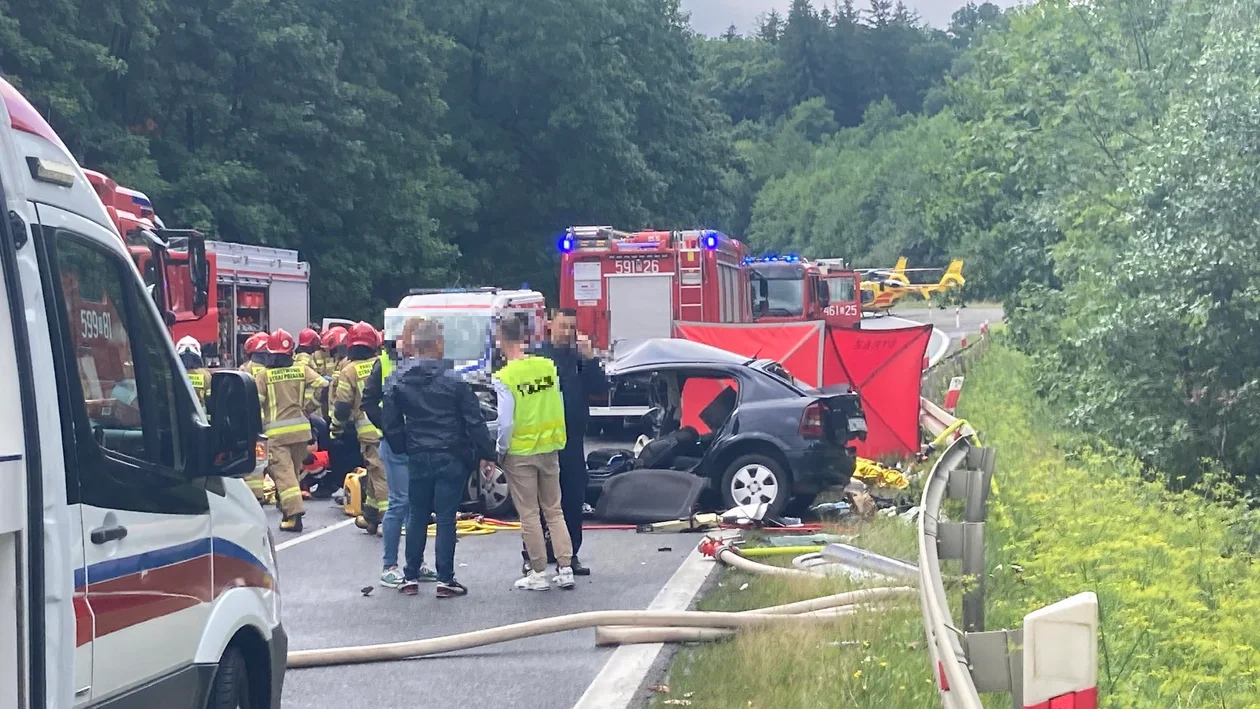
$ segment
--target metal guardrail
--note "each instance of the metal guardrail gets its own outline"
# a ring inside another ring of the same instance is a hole
[[[982,709],[963,643],[965,635],[956,628],[951,616],[940,566],[941,559],[961,558],[964,573],[973,581],[963,600],[963,630],[981,631],[984,623],[984,517],[995,457],[993,449],[975,447],[966,438],[959,438],[945,450],[926,478],[919,521],[919,582],[921,603],[930,654],[937,672],[943,708]],[[942,522],[941,510],[946,497],[964,498],[966,502],[963,523]]]
[[[975,360],[988,349],[990,337],[985,336],[925,372],[920,424],[940,445],[954,437],[925,478],[918,526],[920,603],[931,658],[943,709],[982,709],[981,692],[1008,692],[1015,709],[1094,709],[1097,704],[1097,651],[1098,607],[1094,593],[1083,593],[1026,615],[1021,629],[985,631],[985,521],[997,451],[980,445],[975,429],[930,401],[944,391],[943,383],[971,368]],[[959,559],[964,580],[961,630],[951,615],[940,561]],[[962,522],[947,521],[941,511],[947,498],[964,500]]]

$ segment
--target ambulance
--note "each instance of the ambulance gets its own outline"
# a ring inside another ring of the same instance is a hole
[[[0,708],[67,709],[74,707],[279,707],[288,640],[281,623],[275,547],[262,510],[240,477],[255,471],[261,420],[253,381],[238,371],[215,372],[209,412],[202,408],[187,381],[164,322],[103,203],[58,136],[13,86],[0,80],[0,374]]]

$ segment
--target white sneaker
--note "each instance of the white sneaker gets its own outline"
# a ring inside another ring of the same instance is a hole
[[[565,590],[572,590],[575,586],[574,574],[571,567],[566,566],[557,568],[557,574],[553,580],[559,587]]]
[[[514,584],[515,588],[520,590],[541,591],[546,591],[550,589],[550,584],[546,576],[545,572],[533,571],[531,570],[529,574],[517,580]]]

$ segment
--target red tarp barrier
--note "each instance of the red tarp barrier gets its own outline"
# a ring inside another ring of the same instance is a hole
[[[921,391],[922,362],[931,336],[931,324],[884,330],[864,330],[834,329],[829,332],[830,347],[825,348],[824,385],[846,383],[859,392],[866,416],[868,431],[867,440],[857,444],[859,454],[870,459],[886,455],[907,456],[919,452],[919,399]]]
[[[797,378],[816,387],[822,382],[824,369],[824,323],[818,322],[759,324],[723,324],[676,322],[674,326],[674,337],[710,345],[751,358],[756,357],[778,361]]]
[[[691,426],[701,435],[710,432],[709,428],[700,417],[701,412],[708,406],[728,387],[738,390],[738,382],[733,379],[720,379],[701,377],[686,379],[681,394],[681,426]]]
[[[885,330],[826,330],[821,322],[800,323],[746,324],[674,323],[675,336],[721,348],[742,355],[777,360],[797,378],[814,386],[848,385],[858,391],[866,414],[868,429],[867,441],[857,442],[858,454],[870,458],[913,455],[919,451],[918,417],[922,362],[931,334],[931,325]]]

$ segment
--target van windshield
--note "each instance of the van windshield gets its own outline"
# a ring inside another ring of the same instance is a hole
[[[453,361],[475,361],[484,358],[491,344],[492,330],[492,317],[489,312],[456,312],[418,308],[407,308],[404,315],[400,313],[391,313],[386,316],[386,338],[395,339],[401,335],[403,323],[407,318],[415,317],[440,322],[443,329],[443,336],[445,343],[444,358]]]

